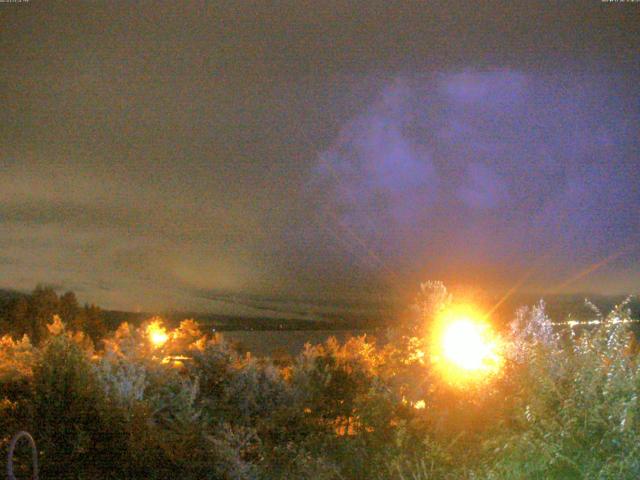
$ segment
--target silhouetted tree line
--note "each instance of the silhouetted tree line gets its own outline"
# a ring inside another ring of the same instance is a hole
[[[9,333],[16,338],[26,334],[34,344],[38,344],[46,335],[47,329],[46,325],[52,322],[53,315],[59,315],[64,323],[73,330],[86,332],[95,342],[106,334],[108,329],[105,323],[102,310],[97,306],[90,304],[80,305],[75,294],[71,291],[58,295],[51,286],[38,285],[30,294],[19,294],[5,301],[0,313],[0,332]]]

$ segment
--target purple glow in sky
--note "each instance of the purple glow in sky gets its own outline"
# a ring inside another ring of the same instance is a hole
[[[353,230],[387,264],[425,274],[455,276],[450,266],[473,277],[486,273],[492,280],[545,260],[546,275],[558,279],[589,258],[595,261],[639,238],[640,170],[637,129],[640,124],[637,87],[625,77],[612,75],[536,75],[505,70],[404,77],[385,88],[375,102],[343,126],[334,143],[320,157],[320,168],[330,192],[325,198],[324,208],[338,212],[344,225]],[[637,250],[618,263],[629,265],[639,257]],[[532,282],[538,289],[550,277]]]

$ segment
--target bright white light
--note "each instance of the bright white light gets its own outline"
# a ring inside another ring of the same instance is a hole
[[[475,323],[467,319],[462,319],[453,322],[445,328],[443,335],[442,342],[443,353],[447,360],[466,370],[477,370],[485,367],[486,362],[494,356],[493,346],[486,338],[481,324]]]
[[[147,332],[150,342],[156,347],[160,347],[166,343],[169,337],[166,331],[166,328],[162,326],[161,321],[156,320],[147,325]]]
[[[431,333],[431,357],[435,367],[447,382],[456,385],[462,385],[472,382],[482,381],[498,373],[502,368],[504,361],[501,348],[502,342],[500,338],[493,330],[490,324],[470,307],[452,307],[438,316]]]

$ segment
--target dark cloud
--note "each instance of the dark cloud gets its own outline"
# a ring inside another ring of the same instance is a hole
[[[42,281],[82,290],[82,298],[118,307],[177,306],[245,312],[238,304],[202,298],[201,291],[304,297],[352,297],[412,289],[419,279],[439,277],[495,288],[510,283],[540,257],[548,258],[547,276],[532,278],[529,288],[550,284],[628,244],[638,233],[638,50],[639,7],[632,3],[549,2],[538,5],[486,1],[453,5],[449,2],[302,2],[278,6],[258,2],[83,4],[60,2],[0,3],[0,103],[0,233],[2,286],[29,288]],[[631,290],[638,282],[637,255],[631,251],[577,287],[603,290]]]
[[[17,203],[8,202],[0,206],[0,217],[6,223],[25,225],[57,223],[64,223],[71,226],[90,228],[117,227],[125,228],[140,221],[129,209],[113,209],[70,202],[54,203],[36,200]]]

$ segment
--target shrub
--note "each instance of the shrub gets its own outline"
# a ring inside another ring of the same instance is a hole
[[[574,324],[559,330],[546,315],[544,303],[519,310],[512,325],[503,373],[489,382],[462,388],[443,382],[430,366],[426,325],[453,300],[442,283],[423,284],[413,315],[403,318],[389,334],[385,347],[378,347],[366,337],[352,338],[341,344],[333,338],[320,345],[308,345],[298,357],[280,363],[241,355],[219,335],[208,339],[191,319],[170,330],[156,317],[136,328],[125,323],[103,341],[104,349],[95,353],[91,340],[81,332],[70,333],[58,316],[41,333],[42,343],[34,347],[27,336],[18,341],[8,336],[0,338],[0,428],[8,434],[24,428],[34,433],[40,449],[43,478],[168,479],[380,479],[400,480],[451,479],[640,479],[640,368],[637,344],[629,329],[630,314],[624,303],[605,316],[598,313],[599,325]],[[150,333],[160,333],[161,341],[153,343]]]
[[[598,316],[599,324],[594,327],[573,326],[561,336],[553,333],[542,306],[520,313],[520,328],[516,334],[517,355],[514,360],[517,364],[513,381],[521,387],[516,396],[511,420],[512,427],[488,443],[495,451],[494,464],[487,469],[487,478],[606,479],[631,479],[640,477],[640,402],[640,368],[635,342],[626,322],[630,322],[630,314],[622,303],[606,317]]]
[[[33,416],[30,430],[34,433],[42,458],[42,476],[52,478],[73,478],[72,470],[93,471],[97,474],[108,476],[122,464],[126,442],[124,420],[119,409],[109,403],[96,376],[95,371],[84,351],[63,334],[51,339],[44,348],[34,368],[32,390],[32,406]],[[73,470],[68,469],[73,464]]]

